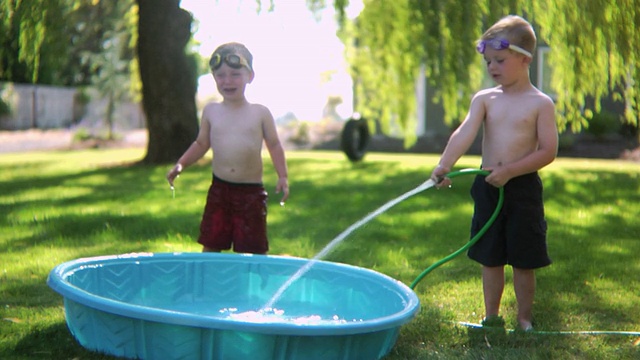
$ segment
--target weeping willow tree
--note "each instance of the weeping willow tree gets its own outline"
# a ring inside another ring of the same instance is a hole
[[[4,81],[29,82],[34,83],[40,82],[49,83],[63,82],[55,72],[64,65],[64,57],[55,57],[49,58],[45,55],[67,49],[68,36],[70,30],[63,20],[69,17],[71,10],[66,1],[32,0],[34,1],[2,0],[0,4],[0,78]]]
[[[639,127],[638,104],[640,97],[637,84],[640,50],[640,31],[633,24],[640,24],[640,0],[593,0],[577,3],[572,0],[539,0],[534,2],[522,0],[363,0],[364,8],[354,22],[344,19],[345,0],[335,0],[334,5],[341,16],[342,36],[347,45],[347,54],[355,82],[355,95],[359,100],[357,106],[364,116],[379,119],[387,132],[391,122],[397,123],[404,129],[407,146],[414,140],[416,102],[414,92],[416,80],[422,68],[430,84],[438,91],[433,98],[444,106],[446,124],[454,125],[461,120],[467,110],[471,94],[479,89],[484,71],[481,57],[475,53],[475,40],[495,21],[507,14],[520,14],[536,25],[539,39],[551,47],[550,60],[554,70],[551,86],[558,95],[557,102],[558,124],[561,131],[568,127],[575,132],[588,125],[589,118],[600,109],[601,100],[608,96],[625,103],[624,120]],[[308,0],[309,8],[317,8],[325,5],[323,0]]]
[[[551,46],[550,61],[554,67],[552,86],[558,95],[557,106],[561,127],[568,125],[576,132],[587,124],[594,111],[599,113],[602,98],[606,96],[625,103],[624,120],[639,127],[639,107],[640,95],[637,82],[640,78],[640,30],[634,24],[640,24],[640,0],[593,0],[582,2],[578,7],[574,1],[536,1],[526,7],[535,22],[540,25],[540,36]],[[593,105],[591,109],[585,100],[593,97]]]
[[[0,81],[69,86],[79,86],[91,84],[96,69],[91,62],[86,60],[88,55],[99,55],[103,52],[104,42],[110,41],[110,37],[114,36],[130,38],[130,26],[121,26],[125,19],[129,19],[133,0],[126,0],[117,2],[104,0],[0,0]],[[129,61],[133,58],[133,47],[122,52],[122,60]]]
[[[399,124],[405,131],[407,146],[415,140],[415,91],[415,84],[421,68],[425,69],[425,75],[438,92],[435,99],[443,104],[447,123],[453,123],[459,119],[464,108],[461,103],[470,96],[472,89],[479,86],[482,74],[479,57],[475,55],[473,43],[482,28],[483,14],[488,13],[486,4],[469,1],[445,1],[402,0],[392,2],[366,1],[363,11],[353,24],[345,24],[345,39],[353,35],[354,42],[347,55],[356,81],[355,96],[359,100],[358,107],[365,117],[380,119],[383,132],[388,132],[391,121]]]

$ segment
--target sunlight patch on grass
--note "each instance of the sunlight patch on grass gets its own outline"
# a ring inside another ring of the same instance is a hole
[[[378,254],[378,258],[382,261],[374,268],[377,270],[384,273],[393,273],[413,271],[414,269],[411,265],[408,259],[405,255],[405,249],[401,247],[391,249],[387,249],[383,252]]]
[[[308,236],[299,236],[293,242],[288,239],[280,238],[275,236],[271,236],[270,245],[271,251],[269,252],[283,256],[291,256],[311,259],[316,255],[317,251],[314,247],[313,242]]]
[[[599,251],[600,251],[609,255],[610,256],[615,257],[615,255],[628,254],[629,254],[629,248],[624,246],[621,244],[609,243],[599,244]]]
[[[5,166],[18,166],[26,170],[20,175],[43,174],[64,172],[69,173],[75,173],[82,170],[100,167],[120,166],[138,161],[144,156],[144,149],[110,149],[108,150],[86,150],[62,152],[61,151],[45,152],[36,152],[14,153],[3,157],[0,161],[0,165]],[[31,164],[38,165],[31,168],[27,167]],[[103,156],[106,152],[110,152],[108,157]],[[64,157],[64,161],[59,160]]]
[[[24,360],[42,351],[78,358],[91,358],[92,353],[85,352],[74,342],[63,321],[62,298],[46,286],[46,275],[57,264],[82,257],[139,252],[199,252],[198,227],[211,177],[210,157],[189,168],[178,181],[174,200],[164,177],[169,165],[118,167],[141,159],[140,150],[90,150],[12,155],[0,157],[0,180],[7,190],[0,195],[0,208],[6,216],[0,218],[0,305],[5,318],[28,319],[18,323],[4,321],[0,326],[4,349],[0,349],[0,357],[17,352]],[[538,283],[534,313],[539,330],[635,330],[640,320],[637,305],[640,240],[640,168],[636,164],[614,161],[558,160],[540,173],[544,183],[550,251],[554,264],[536,272]],[[425,181],[438,160],[437,155],[367,154],[365,161],[352,165],[341,152],[288,152],[292,196],[284,208],[278,206],[279,196],[272,191],[277,177],[265,156],[265,186],[269,192],[269,235],[272,254],[311,258],[346,228],[380,206]],[[420,314],[402,329],[399,341],[388,360],[427,358],[602,358],[613,353],[615,358],[630,359],[638,355],[626,337],[535,337],[528,342],[516,336],[500,342],[475,341],[466,328],[455,325],[457,321],[478,322],[483,315],[481,267],[462,254],[424,277],[415,289],[422,302]],[[467,243],[473,207],[469,192],[473,176],[456,178],[452,189],[428,190],[401,203],[354,232],[325,259],[376,270],[408,284],[426,268]],[[516,303],[511,272],[508,266],[502,312],[511,328],[516,324]],[[456,169],[478,167],[479,157],[463,157]]]

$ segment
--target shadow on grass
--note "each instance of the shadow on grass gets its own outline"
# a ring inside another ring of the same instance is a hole
[[[13,201],[0,203],[0,212],[7,215],[0,220],[1,227],[21,227],[30,229],[13,236],[0,247],[0,251],[21,251],[34,246],[76,247],[82,256],[95,255],[90,249],[96,247],[103,251],[119,253],[125,251],[145,251],[147,241],[178,233],[196,234],[200,215],[188,210],[182,211],[171,203],[171,194],[158,168],[136,166],[128,167],[100,168],[75,174],[51,176],[14,181],[2,184],[6,192],[12,195]]]
[[[88,359],[103,360],[118,359],[120,358],[89,351],[78,344],[69,331],[65,323],[59,323],[40,329],[32,330],[24,337],[19,342],[15,348],[15,352],[10,350],[10,354],[5,350],[0,350],[0,358],[7,359],[15,359],[16,354],[21,354],[23,359]]]
[[[389,356],[388,360],[403,359],[420,359],[424,358],[445,359],[547,359],[554,358],[554,351],[557,351],[558,344],[557,339],[529,333],[508,331],[504,329],[493,329],[473,328],[456,324],[439,309],[430,306],[421,308],[420,316],[401,329],[401,334],[396,345]],[[565,337],[560,348],[569,349],[581,340]],[[418,343],[408,343],[416,339],[423,339]],[[550,348],[551,343],[555,346]]]
[[[620,329],[631,329],[638,324],[636,319],[628,317],[630,313],[635,311],[631,305],[633,301],[622,301],[620,305],[611,304],[611,294],[592,285],[596,282],[609,282],[617,285],[612,287],[628,288],[631,283],[629,273],[637,273],[640,269],[637,255],[640,251],[640,222],[628,220],[635,218],[628,213],[637,213],[638,207],[624,207],[640,203],[640,185],[637,174],[584,170],[576,171],[568,170],[561,173],[545,173],[546,207],[555,207],[566,210],[560,217],[549,217],[549,249],[554,262],[551,268],[543,270],[539,278],[541,283],[549,283],[549,291],[539,293],[538,303],[545,305],[545,327],[553,329],[562,329],[565,325],[561,321],[567,314],[560,315],[563,308],[567,308],[568,299],[584,299],[576,304],[583,314],[588,314],[590,328],[572,330],[604,330],[614,324]]]
[[[33,227],[38,230],[25,236],[14,236],[11,240],[0,246],[0,251],[7,251],[18,252],[34,246],[50,246],[75,248],[79,256],[89,256],[99,254],[110,254],[124,252],[132,252],[149,251],[149,242],[166,236],[172,233],[194,233],[193,229],[198,225],[198,221],[193,215],[185,214],[168,217],[160,217],[152,215],[130,215],[120,216],[109,213],[86,214],[85,216],[80,214],[56,216],[48,218],[33,220]]]
[[[210,165],[191,167],[177,182],[178,195],[173,200],[164,179],[167,168],[142,166],[101,168],[75,173],[37,177],[21,177],[16,181],[2,183],[3,194],[11,194],[11,200],[0,203],[0,228],[22,230],[0,245],[0,252],[25,253],[35,247],[69,247],[80,257],[131,252],[150,251],[166,240],[194,243],[210,177]],[[537,327],[546,330],[609,330],[612,324],[626,330],[637,325],[636,310],[630,301],[614,305],[605,289],[592,286],[593,282],[606,280],[612,289],[638,288],[637,275],[640,268],[636,255],[640,252],[640,223],[624,213],[639,212],[640,190],[637,174],[613,171],[563,170],[542,173],[549,224],[549,250],[555,264],[538,272],[538,290],[535,307]],[[273,193],[275,178],[271,172],[265,173],[265,186],[270,193],[269,230],[272,253],[311,258],[352,224],[386,203],[421,184],[429,175],[423,170],[408,170],[393,162],[367,162],[355,164],[309,159],[290,159],[289,163],[292,191],[290,200],[284,208],[278,207],[279,195]],[[468,192],[473,178],[469,176],[456,179],[452,189],[429,189],[399,204],[352,233],[325,259],[377,270],[408,284],[425,268],[463,246],[467,241],[473,206]],[[400,336],[395,358],[414,358],[415,351],[442,352],[442,343],[451,356],[484,353],[490,358],[506,348],[512,356],[514,349],[522,349],[522,358],[554,358],[558,347],[568,349],[588,346],[571,337],[552,341],[556,350],[544,349],[551,338],[508,335],[504,338],[480,337],[469,329],[451,325],[451,311],[441,307],[440,292],[459,283],[480,279],[480,268],[463,254],[426,277],[415,289],[423,302],[420,314],[401,330],[411,336]],[[50,358],[90,357],[74,342],[63,323],[43,329],[36,329],[20,340],[19,353],[34,354],[31,349],[42,351],[58,340],[62,349]],[[60,301],[44,283],[44,278],[37,274],[31,280],[4,284],[3,303],[28,302],[28,306],[59,307]],[[563,318],[589,317],[591,329],[568,329]],[[576,220],[581,210],[594,216],[581,222]],[[535,356],[524,354],[536,346]],[[422,339],[423,344],[403,343]],[[477,302],[482,303],[479,287]],[[20,165],[9,170],[20,171]]]

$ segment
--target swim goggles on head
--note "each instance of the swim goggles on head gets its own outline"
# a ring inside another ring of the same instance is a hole
[[[218,54],[214,54],[210,62],[211,71],[219,69],[223,62],[229,66],[235,69],[239,69],[243,67],[243,66],[250,70],[252,70],[246,59],[239,55],[235,54],[228,54],[224,56]]]
[[[528,51],[514,44],[510,44],[508,40],[501,38],[493,38],[495,39],[483,40],[479,42],[476,48],[480,54],[484,54],[487,46],[488,46],[496,50],[502,50],[509,49],[513,51],[517,52],[526,56],[532,58],[532,54]]]

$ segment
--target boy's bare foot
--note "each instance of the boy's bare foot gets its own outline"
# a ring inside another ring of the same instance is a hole
[[[505,324],[504,320],[501,316],[497,315],[492,315],[485,318],[481,321],[481,325],[484,327],[494,328],[504,328]]]
[[[531,321],[525,320],[519,320],[519,325],[521,330],[526,331],[532,331],[533,329],[533,325]]]

